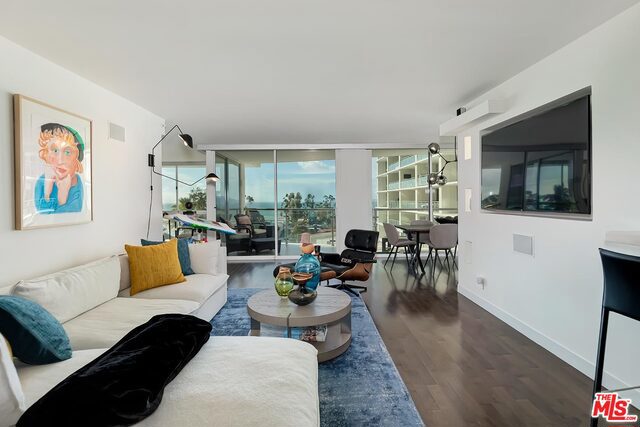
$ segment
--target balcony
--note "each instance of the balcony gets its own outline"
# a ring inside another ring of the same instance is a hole
[[[336,231],[335,208],[277,208],[277,233],[281,242],[279,255],[300,255],[300,243],[301,233],[310,233],[312,243],[320,246],[324,252],[335,252],[336,248],[335,235]],[[257,208],[247,207],[247,213],[251,216],[254,228],[267,230],[266,237],[273,237],[276,232],[276,210],[272,208]],[[249,255],[249,253],[237,252],[232,255]],[[274,252],[262,251],[260,255],[268,255]],[[229,214],[237,215],[241,210],[235,210]]]
[[[413,156],[409,156],[402,159],[401,160],[399,163],[400,163],[400,167],[408,166],[409,165],[416,162],[416,157],[414,154]]]
[[[415,155],[407,156],[396,162],[388,164],[387,173],[410,165],[428,159],[428,154],[419,154]]]
[[[400,181],[395,181],[397,182],[389,182],[388,185],[388,190],[398,190],[400,187]]]
[[[410,178],[412,179],[405,179],[401,181],[400,187],[404,189],[408,188],[412,188],[416,187],[416,179],[414,178]]]
[[[417,205],[415,201],[403,201],[400,203],[400,207],[404,209],[414,209],[418,206]]]

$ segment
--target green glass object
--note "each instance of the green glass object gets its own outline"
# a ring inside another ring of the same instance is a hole
[[[293,278],[291,272],[288,268],[281,267],[278,274],[275,279],[275,283],[274,283],[276,292],[280,297],[286,298],[292,290],[294,286]]]

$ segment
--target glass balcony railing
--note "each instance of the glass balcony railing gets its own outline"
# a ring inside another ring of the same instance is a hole
[[[405,208],[415,209],[416,207],[417,206],[415,201],[403,201],[400,203],[400,207],[407,209]]]
[[[252,226],[255,232],[252,238],[272,238],[275,249],[276,241],[275,237],[277,227],[279,255],[300,255],[300,249],[299,243],[302,233],[310,233],[312,244],[320,245],[323,252],[336,252],[336,225],[335,208],[278,208],[277,215],[275,208],[256,208],[248,207],[243,210],[238,209],[230,212],[230,222],[235,226],[235,215],[241,212],[246,213],[251,217]],[[251,251],[245,251],[234,248],[232,255],[249,255]],[[268,248],[260,251],[263,256],[273,252],[267,252]]]
[[[406,166],[416,162],[416,157],[415,155],[413,156],[409,156],[402,159],[401,159],[400,163],[400,167]]]
[[[399,201],[389,201],[388,203],[388,207],[391,208],[399,208]]]
[[[391,190],[396,190],[400,188],[400,181],[395,181],[397,182],[389,182],[388,185],[388,189]]]
[[[406,179],[401,181],[401,188],[411,188],[416,187],[416,179],[414,178],[410,178],[412,179]]]
[[[418,177],[418,186],[427,186],[428,184],[428,176],[426,175],[422,175]]]
[[[404,157],[397,162],[389,163],[387,168],[387,172],[390,172],[417,162],[428,159],[428,154],[418,154],[416,155]]]
[[[325,247],[335,248],[336,244],[335,235],[336,233],[335,208],[280,208],[278,212],[280,234],[282,238],[284,246],[280,253],[289,255],[291,251],[288,247],[293,246],[293,254],[299,254],[299,244],[302,233],[310,233],[312,243]],[[328,252],[335,252],[331,250]]]

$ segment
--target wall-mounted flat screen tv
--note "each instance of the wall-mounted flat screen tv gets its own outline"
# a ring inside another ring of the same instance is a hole
[[[580,97],[494,130],[482,136],[481,183],[481,207],[486,210],[531,213],[591,215],[591,124],[590,93]]]

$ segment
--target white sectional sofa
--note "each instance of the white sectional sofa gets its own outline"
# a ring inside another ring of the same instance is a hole
[[[190,314],[208,321],[226,304],[227,295],[226,252],[224,246],[218,250],[218,275],[196,274],[185,276],[187,282],[155,288],[130,296],[129,266],[127,255],[118,255],[81,266],[33,279],[21,281],[11,290],[12,294],[34,300],[51,312],[63,325],[69,337],[73,350],[104,348],[110,347],[132,329],[158,314],[173,313]]]
[[[162,403],[152,415],[136,425],[142,427],[174,427],[179,426],[204,427],[318,427],[320,423],[318,393],[317,351],[314,347],[301,341],[283,338],[251,337],[211,337],[198,353],[165,389]],[[27,408],[66,377],[103,353],[106,349],[74,351],[72,358],[55,364],[34,366],[18,365],[18,374],[25,397]]]
[[[145,426],[291,426],[302,427],[319,425],[317,352],[313,346],[296,340],[258,337],[212,337],[166,389],[162,403],[156,412],[138,425]],[[186,276],[186,282],[161,287],[130,295],[128,258],[124,255],[115,256],[39,278],[22,281],[12,287],[0,289],[0,294],[9,293],[30,299],[42,305],[61,322],[69,337],[74,352],[71,359],[49,365],[31,366],[15,363],[28,407],[70,374],[85,365],[114,344],[132,329],[158,314],[172,313],[191,314],[209,321],[227,301],[226,251],[221,247],[218,257],[218,275],[198,274]]]

